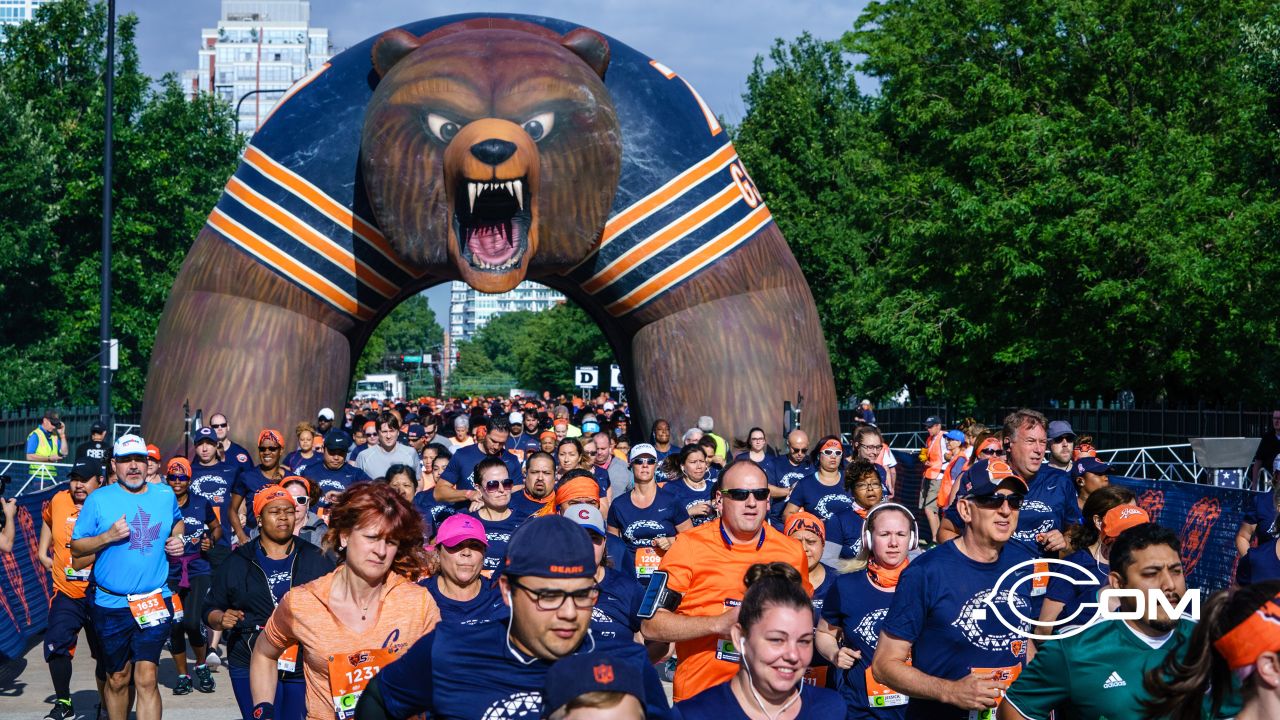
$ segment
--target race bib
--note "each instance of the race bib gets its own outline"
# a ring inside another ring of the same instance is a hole
[[[130,611],[140,628],[154,627],[163,623],[170,618],[171,614],[165,602],[161,590],[156,590],[149,593],[126,595]]]
[[[806,670],[802,680],[803,683],[817,687],[826,687],[828,675],[828,666],[823,666],[817,667],[809,666]]]
[[[173,594],[171,597],[171,601],[173,606],[173,622],[179,622],[184,619],[185,615],[181,600],[177,594]]]
[[[1013,666],[998,668],[971,668],[971,674],[986,677],[993,677],[1001,686],[1001,695],[997,703],[997,709],[1004,696],[1004,692],[1020,674],[1022,667],[1021,663]],[[969,720],[996,720],[996,708],[989,709],[969,711],[968,716]]]
[[[877,681],[873,676],[871,668],[867,666],[865,673],[868,706],[872,708],[878,708],[900,706],[908,703],[909,698],[906,694],[900,693]]]
[[[299,649],[299,645],[295,644],[286,648],[277,660],[277,666],[278,670],[286,672],[296,672],[297,668],[297,661]]]
[[[79,570],[74,570],[71,566],[67,566],[64,570],[66,579],[70,581],[87,582],[90,576],[91,568],[86,568]]]
[[[349,720],[354,717],[357,701],[370,680],[384,667],[394,659],[393,653],[383,647],[328,657],[329,680],[332,700],[336,715],[336,720]]]
[[[718,638],[716,642],[716,651],[715,655],[716,659],[728,662],[739,663],[741,659],[740,653],[734,645],[731,638]]]
[[[636,549],[635,554],[635,574],[638,579],[644,579],[650,577],[659,567],[661,558],[653,547],[641,547]]]
[[[1036,562],[1033,567],[1034,575],[1032,579],[1030,594],[1033,597],[1045,595],[1049,581],[1049,563],[1045,562]]]

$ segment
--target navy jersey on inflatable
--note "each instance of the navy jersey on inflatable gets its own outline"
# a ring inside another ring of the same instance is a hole
[[[804,477],[800,481],[793,489],[788,502],[816,515],[825,522],[835,513],[842,509],[850,509],[853,505],[853,498],[844,490],[844,477],[841,471],[839,481],[836,485],[828,486],[820,482],[815,471]]]
[[[389,716],[404,718],[424,712],[435,720],[538,720],[542,712],[542,690],[550,662],[522,654],[509,643],[506,622],[489,622],[466,626],[441,623],[377,675]],[[629,640],[625,642],[604,642],[589,634],[576,652],[604,651],[634,666],[635,672],[643,673],[647,697],[646,716],[651,719],[673,717],[662,686],[643,646]]]
[[[902,573],[882,629],[896,638],[912,643],[912,665],[921,672],[947,680],[957,680],[979,671],[997,673],[1008,679],[1020,672],[1026,657],[1026,639],[1005,625],[1000,618],[1018,625],[1023,632],[1030,632],[1030,626],[1021,622],[1006,608],[1001,616],[986,603],[989,597],[1001,608],[1010,600],[1010,589],[1016,587],[1011,599],[1024,616],[1033,617],[1031,599],[1021,593],[1028,592],[1030,581],[1017,584],[1017,579],[1031,573],[1030,566],[1009,575],[1001,586],[996,585],[1006,571],[1029,558],[1007,543],[997,562],[983,563],[972,560],[958,550],[953,540],[917,557]],[[968,719],[968,712],[942,703],[917,698],[908,703],[907,717],[933,720]]]
[[[828,593],[821,614],[830,625],[843,631],[844,645],[859,652],[860,656],[849,670],[839,671],[838,689],[845,703],[847,720],[900,720],[905,717],[908,696],[881,688],[870,674],[870,669],[878,641],[880,630],[887,616],[894,592],[875,587],[864,570],[839,577],[834,586]],[[869,693],[868,684],[878,691]]]
[[[201,496],[213,507],[215,513],[219,518],[223,534],[217,544],[229,547],[234,536],[229,519],[230,515],[227,508],[231,489],[240,472],[240,464],[223,461],[218,461],[208,466],[192,461],[192,477],[188,490],[189,494]]]
[[[480,590],[476,597],[466,601],[455,600],[446,596],[439,588],[439,575],[420,580],[420,585],[427,588],[436,602],[441,614],[441,622],[462,625],[472,625],[493,621],[505,622],[509,614],[509,610],[502,597],[496,583],[480,577]]]

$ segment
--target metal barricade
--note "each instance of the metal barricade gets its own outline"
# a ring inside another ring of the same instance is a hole
[[[65,482],[67,473],[72,466],[70,463],[55,463],[0,459],[0,475],[8,475],[13,479],[9,487],[18,487],[9,497],[18,497],[28,492],[39,492],[59,484]]]

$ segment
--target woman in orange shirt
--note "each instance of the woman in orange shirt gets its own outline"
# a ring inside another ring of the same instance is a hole
[[[307,717],[312,720],[347,720],[354,716],[355,703],[369,679],[436,625],[441,615],[428,590],[414,583],[424,567],[421,517],[408,501],[384,483],[360,483],[346,490],[332,509],[325,545],[334,547],[342,561],[335,572],[289,591],[274,612],[254,648],[250,669],[256,720],[272,719],[278,664],[296,656],[293,646],[301,647],[307,690]]]

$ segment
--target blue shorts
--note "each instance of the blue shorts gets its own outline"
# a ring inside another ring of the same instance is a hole
[[[48,616],[48,625],[44,640],[44,658],[47,663],[51,658],[61,655],[74,658],[79,634],[82,628],[86,631],[91,656],[95,659],[101,657],[97,635],[91,617],[91,601],[87,598],[72,598],[60,592],[55,592],[50,604]]]
[[[169,619],[149,628],[140,628],[128,608],[107,608],[94,604],[90,615],[98,634],[102,663],[106,672],[112,674],[120,672],[131,662],[149,662],[157,665],[165,644],[170,637],[173,606],[170,598],[165,598],[165,603],[171,614]]]

